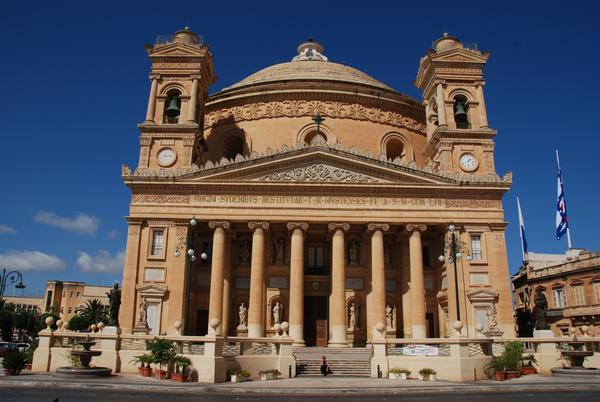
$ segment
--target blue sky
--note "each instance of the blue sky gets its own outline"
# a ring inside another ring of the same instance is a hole
[[[0,132],[3,168],[0,202],[0,266],[18,267],[25,276],[26,294],[39,294],[47,279],[76,280],[108,284],[121,279],[121,259],[124,252],[129,193],[120,180],[120,163],[137,164],[138,132],[135,125],[144,119],[149,85],[149,64],[143,46],[162,34],[170,34],[187,25],[206,38],[211,47],[219,80],[211,89],[211,94],[270,64],[291,60],[299,43],[311,35],[324,45],[327,57],[362,70],[399,91],[421,99],[413,84],[420,57],[444,31],[492,52],[486,72],[486,97],[490,126],[498,130],[496,141],[496,162],[498,173],[513,172],[514,185],[504,200],[511,271],[518,269],[520,254],[515,197],[519,195],[524,212],[530,251],[564,252],[567,240],[555,241],[554,232],[556,188],[554,148],[560,148],[574,246],[595,250],[600,249],[594,230],[600,222],[598,171],[599,133],[597,127],[600,60],[597,51],[600,9],[594,2],[504,2],[494,7],[482,2],[449,2],[338,2],[272,2],[228,2],[221,6],[213,2],[68,2],[5,2],[0,13],[0,30],[3,40],[0,74],[4,96],[0,97]]]

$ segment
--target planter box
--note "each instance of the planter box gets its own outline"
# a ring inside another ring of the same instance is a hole
[[[232,375],[231,376],[231,382],[233,383],[244,382],[249,381],[249,377],[241,376],[234,374]]]
[[[271,380],[276,380],[278,377],[278,375],[274,373],[266,373],[264,374],[260,374],[260,377],[262,381]]]
[[[435,374],[423,376],[419,374],[418,376],[419,380],[424,381],[434,382],[437,381],[437,375]]]
[[[396,380],[406,380],[407,378],[407,374],[405,373],[389,373],[388,376],[389,379]]]

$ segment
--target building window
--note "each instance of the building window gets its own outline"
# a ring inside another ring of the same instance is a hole
[[[555,308],[564,308],[566,305],[566,300],[564,288],[556,288],[554,289],[553,290],[553,294],[554,304]]]
[[[72,312],[72,307],[69,307],[68,309],[68,313],[71,314]]]
[[[69,298],[73,298],[73,296],[74,292],[71,291],[69,295]]]
[[[76,297],[80,297],[80,292],[77,292],[76,295]]]
[[[404,157],[404,144],[398,139],[394,138],[389,140],[386,144],[386,158],[393,161],[395,158],[399,158],[401,161]]]
[[[244,141],[239,135],[233,135],[227,138],[225,142],[225,146],[224,157],[230,160],[234,160],[238,154],[244,156]]]
[[[159,256],[163,255],[164,249],[164,230],[158,229],[152,230],[151,256]]]
[[[328,140],[326,135],[321,131],[313,131],[309,133],[304,137],[304,143],[310,146],[314,139],[314,141],[318,141],[322,142],[327,143]],[[317,140],[317,136],[319,137]]]
[[[593,286],[595,297],[596,303],[600,303],[600,282],[595,282],[594,284],[593,282]]]
[[[471,256],[473,261],[481,261],[483,258],[482,254],[481,239],[481,235],[471,235]]]
[[[584,305],[585,303],[584,289],[583,285],[577,285],[573,286],[574,299],[575,305]]]
[[[325,246],[321,245],[310,245],[306,247],[306,259],[305,263],[306,267],[306,274],[311,275],[322,275],[327,274]]]

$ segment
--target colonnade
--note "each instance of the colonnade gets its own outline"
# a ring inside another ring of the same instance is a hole
[[[350,224],[332,222],[327,225],[331,238],[331,285],[329,303],[329,347],[347,347],[346,330],[346,234],[350,228]],[[247,224],[252,233],[251,265],[248,316],[248,337],[265,337],[264,321],[265,305],[263,290],[266,279],[266,234],[270,226],[269,222],[261,221],[252,221]],[[297,345],[304,345],[303,335],[304,319],[304,239],[309,226],[308,222],[287,222],[287,228],[291,234],[290,267],[289,333]],[[421,233],[428,228],[423,224],[408,224],[404,227],[409,234],[410,272],[410,302],[412,338],[426,338],[425,297]],[[390,229],[387,223],[366,223],[371,241],[371,260],[372,298],[374,316],[373,337],[384,336],[385,331],[377,331],[378,324],[385,325],[386,298],[384,248],[384,233]],[[222,319],[224,306],[223,289],[226,255],[226,237],[225,232],[231,225],[226,221],[211,221],[208,226],[213,230],[212,267],[209,304],[209,321]],[[210,331],[220,333],[222,325],[214,327],[209,325]]]

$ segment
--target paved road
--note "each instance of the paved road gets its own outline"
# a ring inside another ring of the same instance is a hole
[[[297,396],[237,395],[172,395],[156,393],[124,392],[93,390],[92,391],[63,389],[55,391],[2,387],[0,397],[0,401],[37,402],[54,402],[58,398],[58,402],[105,401],[144,402],[158,401],[162,402],[189,401],[223,402],[228,401],[279,401],[284,399],[289,402],[342,401],[356,402],[360,401],[413,402],[444,402],[448,401],[465,402],[513,402],[517,400],[521,402],[596,402],[600,400],[600,392],[569,392],[541,393],[478,393],[445,395],[441,394],[429,395],[425,394],[413,395],[379,396]]]

